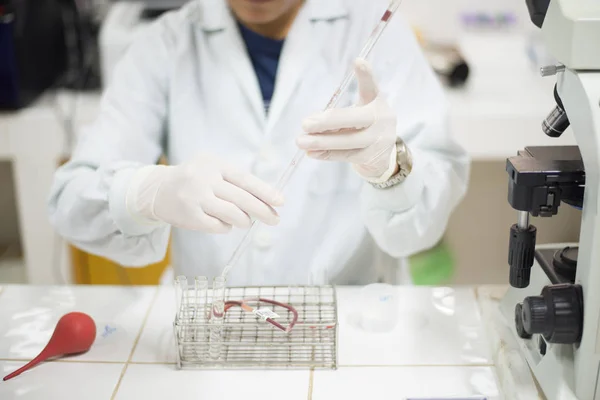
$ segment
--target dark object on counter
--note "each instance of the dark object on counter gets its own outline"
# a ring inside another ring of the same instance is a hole
[[[72,312],[61,317],[57,324],[52,336],[46,346],[37,357],[21,368],[4,377],[3,380],[6,381],[15,377],[28,370],[43,361],[60,356],[78,354],[86,352],[90,349],[96,338],[96,326],[94,321],[89,315],[78,312]]]
[[[97,41],[99,27],[90,1],[60,0],[0,0],[0,109],[14,110],[28,106],[48,89],[61,87],[77,90],[96,89],[100,87],[100,80]]]
[[[458,49],[451,46],[445,46],[428,43],[424,43],[422,47],[427,58],[431,66],[438,76],[447,86],[454,87],[463,86],[468,80],[470,73],[470,69],[468,64]]]
[[[50,86],[54,85],[63,74],[66,68],[66,51],[61,9],[57,0],[0,0],[0,109],[17,109],[28,105]]]

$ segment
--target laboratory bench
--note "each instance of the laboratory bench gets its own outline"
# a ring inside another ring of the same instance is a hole
[[[338,370],[177,370],[173,327],[175,308],[175,289],[169,285],[148,287],[89,286],[31,286],[7,285],[0,289],[0,370],[3,376],[15,370],[37,354],[45,345],[60,317],[70,311],[86,312],[95,320],[97,329],[96,341],[88,353],[41,364],[11,380],[0,383],[0,400],[29,400],[76,399],[97,400],[120,399],[287,399],[367,399],[390,400],[434,398],[508,400],[534,399],[535,385],[520,378],[517,391],[507,371],[516,370],[517,361],[513,356],[510,369],[503,364],[510,352],[510,341],[496,336],[503,332],[486,321],[496,308],[495,301],[506,287],[396,287],[395,299],[399,304],[399,322],[391,333],[366,333],[358,322],[360,287],[338,287]]]

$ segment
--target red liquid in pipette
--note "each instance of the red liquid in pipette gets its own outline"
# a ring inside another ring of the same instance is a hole
[[[39,355],[27,364],[3,378],[6,381],[17,376],[33,367],[43,361],[59,356],[76,354],[88,351],[95,340],[96,336],[96,326],[92,318],[86,314],[77,312],[73,312],[65,315],[59,320],[52,336],[49,342]]]

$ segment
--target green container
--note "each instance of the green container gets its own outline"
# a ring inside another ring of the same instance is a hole
[[[412,280],[415,285],[422,286],[437,286],[449,283],[454,274],[455,268],[455,263],[454,258],[449,248],[444,242],[440,242],[437,246],[427,251],[420,253],[409,258],[409,268]]]

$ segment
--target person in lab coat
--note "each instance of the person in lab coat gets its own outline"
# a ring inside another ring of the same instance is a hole
[[[81,136],[69,162],[57,171],[49,203],[50,220],[60,234],[82,249],[128,266],[143,266],[162,260],[172,237],[172,261],[176,274],[218,276],[254,218],[262,223],[243,255],[228,276],[229,285],[335,283],[357,284],[394,280],[399,260],[434,246],[442,237],[451,213],[466,191],[470,160],[449,134],[444,93],[427,63],[408,25],[396,14],[368,61],[354,59],[389,4],[384,0],[193,0],[181,9],[163,15],[136,39],[120,62],[104,94],[98,119]],[[335,110],[321,112],[351,65],[358,76]],[[282,193],[273,187],[299,148],[308,155]],[[156,165],[163,154],[170,166]]]

